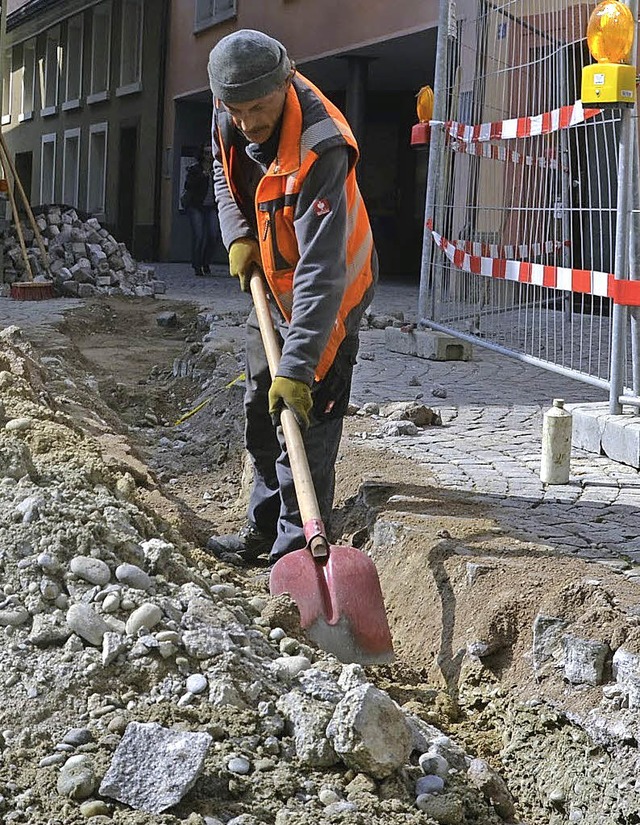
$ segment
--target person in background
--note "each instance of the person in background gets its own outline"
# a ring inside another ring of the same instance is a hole
[[[360,152],[346,118],[311,82],[297,73],[283,45],[260,31],[239,30],[221,39],[210,53],[208,69],[214,104],[212,131],[215,189],[223,241],[229,253],[230,274],[238,278],[242,289],[248,292],[251,273],[256,265],[264,274],[283,353],[275,379],[271,380],[255,312],[250,313],[246,327],[245,443],[253,465],[254,476],[248,508],[248,522],[237,535],[212,536],[206,545],[210,553],[235,563],[251,562],[266,553],[272,563],[287,553],[306,546],[287,452],[278,418],[283,405],[291,409],[302,428],[305,447],[323,520],[327,526],[333,503],[336,458],[348,404],[361,318],[372,298],[377,275],[377,258],[366,208],[357,185],[355,168]]]
[[[182,206],[186,211],[191,225],[192,241],[192,264],[195,275],[202,276],[209,273],[214,251],[220,237],[219,225],[214,190],[212,164],[212,151],[211,144],[201,146],[196,163],[188,168],[181,200]]]

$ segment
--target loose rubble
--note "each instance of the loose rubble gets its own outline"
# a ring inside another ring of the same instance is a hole
[[[397,705],[359,666],[342,664],[282,630],[267,597],[245,597],[222,568],[212,569],[191,557],[189,547],[143,506],[127,464],[107,463],[98,442],[62,411],[56,388],[65,386],[65,368],[60,358],[43,365],[15,327],[1,331],[0,382],[3,409],[0,418],[0,568],[2,572],[0,671],[2,675],[0,813],[3,823],[74,824],[96,817],[96,821],[183,823],[323,823],[347,816],[352,823],[423,824],[425,805],[436,822],[451,822],[452,811],[469,822],[498,823],[500,817],[466,778],[466,759],[447,771],[446,778],[418,784],[420,757],[447,737]]]
[[[23,233],[32,275],[35,281],[52,282],[56,295],[85,298],[100,294],[148,297],[164,293],[166,289],[164,282],[156,278],[154,267],[137,263],[124,244],[118,241],[93,217],[82,218],[76,210],[69,207],[53,205],[45,208],[34,219],[41,234],[42,243],[49,257],[48,268],[43,260],[34,230],[28,225],[23,226]],[[14,224],[10,226],[4,241],[4,268],[0,285],[0,297],[8,297],[11,283],[31,280],[23,256]]]
[[[312,647],[300,633],[292,603],[255,594],[233,570],[202,559],[186,539],[149,508],[146,493],[155,492],[153,476],[129,454],[111,455],[94,432],[107,432],[110,420],[90,378],[93,436],[71,398],[69,366],[57,355],[39,359],[15,327],[0,333],[0,691],[0,821],[33,825],[116,822],[128,825],[303,825],[342,822],[380,825],[519,822],[523,825],[634,823],[640,811],[636,786],[640,648],[632,576],[619,575],[623,589],[591,570],[568,582],[560,560],[549,561],[542,548],[497,528],[472,496],[449,496],[406,475],[406,484],[362,484],[357,502],[359,542],[375,555],[382,572],[403,568],[403,582],[418,581],[416,608],[397,600],[395,618],[403,658],[396,667],[367,669],[341,664]],[[229,330],[204,317],[197,322],[207,341],[188,340],[185,354],[165,371],[176,379],[200,383],[201,397],[188,403],[180,425],[158,429],[165,441],[153,461],[166,481],[186,463],[223,468],[240,437],[241,367]],[[416,401],[353,408],[348,427],[364,427],[374,449],[409,449],[439,433],[440,414]],[[176,768],[147,757],[175,741],[179,753],[197,736],[193,758]],[[436,651],[446,690],[420,684]],[[203,401],[220,440],[212,439],[205,417],[190,414]],[[524,557],[514,590],[512,561]],[[409,426],[410,435],[381,427]],[[458,507],[456,525],[444,518]]]

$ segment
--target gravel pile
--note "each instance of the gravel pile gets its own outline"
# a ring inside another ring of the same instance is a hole
[[[49,268],[45,267],[35,233],[28,223],[23,222],[23,233],[32,272],[35,281],[52,281],[57,295],[85,298],[101,294],[146,297],[165,292],[165,283],[155,278],[155,268],[136,262],[124,244],[119,242],[94,217],[82,218],[75,209],[62,206],[49,206],[35,217],[41,234],[43,245],[49,257]],[[30,281],[14,224],[5,237],[3,283],[0,283],[0,295],[8,295],[10,283]]]
[[[105,454],[105,443],[88,434],[69,411],[74,409],[69,369],[57,355],[39,361],[15,326],[0,332],[0,691],[0,820],[5,824],[70,825],[81,822],[182,825],[302,825],[339,822],[393,825],[504,822],[513,814],[508,793],[487,764],[471,759],[454,741],[395,702],[371,682],[376,672],[341,663],[308,645],[300,635],[295,608],[286,597],[248,596],[239,588],[236,570],[204,564],[192,549],[142,505],[138,485],[152,483],[121,458]],[[91,413],[100,416],[98,398]]]

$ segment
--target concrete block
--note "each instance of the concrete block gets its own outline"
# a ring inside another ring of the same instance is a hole
[[[610,649],[607,643],[593,640],[587,640],[567,634],[563,638],[563,645],[565,658],[564,673],[566,679],[572,684],[585,684],[595,686],[601,684],[605,681],[605,671],[607,659],[610,653]]]
[[[618,648],[614,654],[612,663],[613,667],[613,675],[616,682],[628,696],[628,707],[632,709],[640,707],[640,656],[623,648]]]
[[[606,421],[602,437],[602,451],[611,459],[636,468],[640,468],[640,420],[635,416],[631,417],[622,415],[616,416],[611,415]]]
[[[395,327],[386,327],[385,332],[385,342],[389,350],[430,360],[443,361],[469,361],[472,357],[472,348],[470,343],[446,334],[429,330],[414,330],[407,332]]]
[[[599,403],[566,405],[573,415],[573,429],[572,442],[573,446],[598,454],[604,454],[613,460],[640,469],[640,417],[630,413],[619,415],[609,415],[607,402]]]
[[[601,441],[608,409],[608,405],[597,403],[590,404],[571,404],[565,405],[566,409],[573,414],[572,444],[574,447],[601,455]]]

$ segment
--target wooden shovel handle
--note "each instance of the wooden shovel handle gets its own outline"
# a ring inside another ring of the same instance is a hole
[[[308,537],[310,548],[314,556],[326,556],[328,551],[328,542],[324,533],[319,507],[300,429],[293,412],[285,407],[281,410],[280,419],[283,430],[301,517],[306,533],[307,525],[314,524],[319,533]],[[263,343],[272,379],[275,378],[280,360],[280,348],[267,299],[263,276],[258,268],[254,267],[250,280],[250,287]]]
[[[44,246],[40,230],[36,222],[28,199],[9,151],[4,135],[0,129],[0,146],[2,150],[3,160],[3,166],[8,167],[12,174],[19,193],[22,199],[26,214],[33,230],[39,247],[44,268],[48,270],[49,264],[48,254]],[[14,210],[14,220],[17,226],[20,220],[19,215],[12,202]]]

